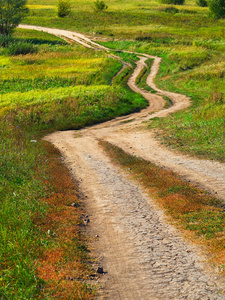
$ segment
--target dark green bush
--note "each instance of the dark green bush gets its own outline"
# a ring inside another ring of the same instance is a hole
[[[58,17],[62,18],[68,16],[71,12],[71,5],[69,1],[65,0],[59,0],[57,7],[57,11]]]
[[[7,35],[0,35],[0,47],[6,47],[11,43],[13,42],[13,38],[11,36]]]
[[[174,14],[179,12],[179,8],[178,10],[176,7],[171,6],[169,7],[165,7],[167,8],[163,9],[164,12]]]
[[[196,4],[201,7],[207,7],[208,5],[207,1],[205,0],[196,0]]]
[[[108,7],[103,0],[96,0],[94,3],[95,8],[94,6],[95,11],[99,12],[100,11],[106,10]]]
[[[166,4],[181,5],[183,5],[185,2],[185,0],[159,0],[162,2],[160,3]]]
[[[209,3],[209,8],[213,16],[213,17],[218,18],[225,18],[225,0],[210,0]]]
[[[20,55],[20,54],[24,55],[30,53],[37,53],[37,47],[35,46],[31,43],[21,42],[16,42],[18,43],[13,43],[9,44],[8,48],[7,49],[9,55]]]

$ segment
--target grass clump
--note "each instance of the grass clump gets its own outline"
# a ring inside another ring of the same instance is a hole
[[[57,13],[58,17],[63,18],[67,16],[71,13],[71,5],[69,1],[67,0],[59,0],[57,7]]]
[[[152,93],[156,93],[156,91],[151,88],[151,87],[147,85],[146,81],[149,74],[149,72],[151,69],[153,63],[153,59],[148,59],[148,60],[144,62],[147,64],[148,68],[144,68],[140,73],[137,78],[136,81],[136,83],[139,87],[144,89]]]
[[[37,47],[31,43],[19,42],[18,43],[14,43],[10,44],[9,43],[8,50],[9,55],[24,55],[32,53],[37,53]]]
[[[203,7],[207,7],[208,6],[208,2],[205,0],[197,0],[196,3],[198,6]]]
[[[183,5],[185,2],[185,0],[159,0],[162,2],[160,3],[166,4],[181,5]]]
[[[100,12],[106,10],[108,7],[103,0],[98,0],[94,1],[94,9],[96,12]]]
[[[177,7],[171,6],[169,7],[167,7],[163,9],[164,12],[174,14],[179,12],[179,9],[175,8]]]

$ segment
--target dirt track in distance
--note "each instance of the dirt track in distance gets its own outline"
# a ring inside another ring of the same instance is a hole
[[[95,237],[92,246],[99,260],[107,273],[100,278],[103,288],[100,298],[113,300],[138,299],[144,300],[169,299],[225,299],[225,295],[221,291],[225,288],[217,274],[208,269],[203,257],[196,248],[184,241],[177,231],[167,223],[165,216],[139,186],[131,181],[119,168],[115,167],[99,145],[98,140],[100,139],[108,141],[120,147],[125,151],[174,170],[204,188],[214,193],[225,200],[225,165],[217,162],[196,159],[173,152],[162,146],[154,137],[154,133],[146,129],[145,121],[155,117],[163,117],[180,109],[185,108],[191,104],[187,97],[158,89],[154,84],[154,78],[158,70],[161,59],[140,53],[140,59],[135,70],[128,83],[131,89],[144,95],[149,102],[149,107],[137,113],[77,131],[56,132],[45,138],[55,145],[61,152],[67,165],[71,170],[72,174],[80,181],[80,186],[83,192],[87,197],[85,201],[90,221],[89,229],[91,236]],[[53,34],[73,39],[85,46],[92,47],[107,51],[105,47],[100,46],[84,36],[76,33],[62,30],[37,27],[22,26],[26,28],[46,31]],[[145,60],[149,57],[154,58],[154,65],[146,82],[160,94],[158,94],[150,94],[139,89],[135,84],[135,79],[145,64]],[[159,95],[169,96],[174,105],[167,109],[163,109],[164,99]],[[130,120],[129,124],[122,122]]]

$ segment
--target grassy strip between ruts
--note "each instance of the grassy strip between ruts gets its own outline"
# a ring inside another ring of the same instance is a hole
[[[181,177],[175,173],[165,168],[161,168],[150,162],[135,156],[126,153],[120,148],[104,141],[100,141],[100,145],[104,148],[111,158],[113,162],[121,166],[132,175],[134,179],[141,183],[154,198],[158,203],[174,221],[173,223],[177,225],[180,229],[185,230],[185,234],[191,239],[207,248],[210,260],[218,266],[223,273],[225,266],[225,217],[224,206],[222,202],[208,194],[204,191],[187,182]]]

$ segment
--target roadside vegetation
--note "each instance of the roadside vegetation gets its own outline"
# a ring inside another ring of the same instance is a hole
[[[145,99],[129,90],[124,83],[124,75],[120,79],[120,84],[111,86],[112,80],[121,67],[121,63],[117,59],[108,58],[106,54],[86,49],[77,45],[68,45],[60,39],[42,32],[36,32],[24,30],[17,30],[14,35],[1,43],[0,52],[0,82],[1,90],[0,113],[1,118],[0,127],[1,136],[0,143],[0,194],[1,198],[0,219],[0,245],[1,261],[0,275],[1,279],[0,294],[0,299],[91,299],[95,297],[95,286],[90,284],[90,276],[95,272],[91,268],[87,245],[85,238],[82,234],[83,220],[85,213],[79,194],[78,184],[72,180],[71,176],[61,160],[60,155],[53,147],[41,140],[42,136],[54,130],[71,129],[77,129],[143,108],[148,104]],[[11,44],[16,49],[22,45],[31,45],[36,49],[25,54],[9,53],[8,50]]]
[[[0,282],[0,299],[91,299],[95,297],[95,288],[90,285],[89,275],[94,271],[90,269],[88,253],[85,238],[82,234],[82,217],[85,213],[80,200],[77,183],[72,181],[68,172],[62,164],[59,153],[40,139],[43,135],[56,130],[77,129],[141,109],[147,105],[144,99],[127,89],[125,82],[132,70],[128,66],[118,77],[114,78],[121,67],[121,63],[101,52],[86,49],[77,45],[69,45],[60,39],[45,33],[19,29],[12,37],[0,36],[0,118],[0,129],[1,133],[0,146],[0,194],[1,198],[0,219],[0,251],[1,255]],[[121,11],[121,1],[104,2],[107,7],[95,13],[94,1],[88,0],[70,0],[69,5],[69,14],[57,16],[57,1],[29,0],[27,6],[30,12],[23,23],[68,29],[88,33],[97,37],[107,36],[108,42],[100,42],[112,49],[121,49],[158,55],[163,58],[156,81],[157,85],[164,89],[182,93],[191,97],[192,107],[164,119],[149,121],[149,127],[157,130],[159,138],[170,147],[204,158],[225,161],[225,75],[225,19],[213,19],[209,14],[209,8],[197,6],[194,0],[186,1],[182,6],[163,4],[159,1],[124,1]],[[164,169],[158,179],[162,186],[152,187],[152,192],[156,188],[160,190],[161,194],[155,190],[155,195],[162,198],[162,205],[169,210],[182,227],[194,231],[205,240],[207,245],[214,251],[220,266],[224,269],[224,217],[219,202],[175,179],[171,179],[171,187],[161,190],[165,183],[162,178],[173,178],[172,172],[168,175]],[[121,156],[121,163],[132,164],[131,169],[143,176],[142,181],[152,178],[149,174],[150,165],[136,158],[128,157],[119,150],[112,150]],[[136,56],[115,52],[133,65]],[[148,71],[144,70],[138,79],[140,87],[146,88],[144,81]],[[194,202],[185,196],[196,198]],[[184,200],[179,205],[177,198]],[[177,205],[179,209],[177,213],[174,209]]]

